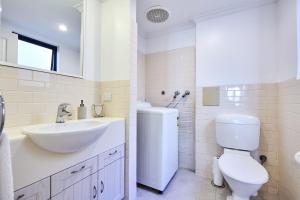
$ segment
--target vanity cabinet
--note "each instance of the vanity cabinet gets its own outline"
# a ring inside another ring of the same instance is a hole
[[[119,200],[123,199],[124,195],[124,157],[113,162],[105,167],[104,172],[104,183],[103,188],[104,194],[101,200],[105,199],[106,200]]]
[[[98,200],[120,200],[124,198],[124,161],[125,163],[124,156],[125,149],[124,151],[124,145],[117,147],[106,152],[98,156],[99,167],[98,176]]]
[[[56,174],[51,176],[51,199],[56,200],[92,200],[97,198],[97,169],[98,171],[97,162],[97,157],[93,158],[62,171]]]
[[[46,200],[50,199],[50,177],[47,178],[42,180],[38,182],[31,184],[31,185],[16,191],[15,190],[14,199],[17,200]]]
[[[124,160],[125,152],[124,145],[121,145],[90,159],[52,175],[47,178],[22,189],[15,192],[15,200],[92,200],[120,200],[124,198],[124,166],[125,158]]]
[[[85,180],[85,182],[89,180],[90,180],[90,184],[92,184],[92,175],[97,172],[98,167],[97,166],[97,157],[93,158],[78,164],[51,176],[51,197],[52,197],[62,192],[67,190],[70,187],[75,187],[76,184],[81,182]],[[88,177],[88,180],[85,179]],[[97,187],[97,184],[94,186]]]
[[[51,198],[53,200],[96,200],[97,198],[97,173],[87,177],[71,186],[62,191],[62,192]]]

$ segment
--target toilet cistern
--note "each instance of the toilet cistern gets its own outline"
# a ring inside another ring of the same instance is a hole
[[[235,114],[231,114],[229,115],[221,115],[216,118],[216,132],[217,144],[224,148],[224,153],[220,158],[218,164],[221,171],[224,177],[232,191],[232,196],[228,196],[227,199],[234,200],[250,200],[250,196],[255,196],[260,188],[269,181],[269,176],[265,168],[261,164],[251,157],[250,152],[257,150],[259,146],[260,128],[260,120],[256,117],[247,115]]]

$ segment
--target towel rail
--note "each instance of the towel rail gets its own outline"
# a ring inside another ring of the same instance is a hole
[[[4,129],[5,117],[5,103],[4,99],[0,94],[0,119],[1,117],[0,126],[0,136],[2,135],[3,127]]]

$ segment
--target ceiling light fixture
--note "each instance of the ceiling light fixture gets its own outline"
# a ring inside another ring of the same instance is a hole
[[[69,31],[68,30],[67,26],[64,24],[60,24],[58,27],[60,31],[65,32]]]

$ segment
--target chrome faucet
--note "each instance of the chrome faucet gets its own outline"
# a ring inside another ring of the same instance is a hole
[[[64,116],[72,116],[72,113],[66,110],[69,105],[70,107],[70,104],[66,103],[62,103],[64,104],[60,104],[58,107],[58,110],[57,114],[56,123],[65,123]]]

